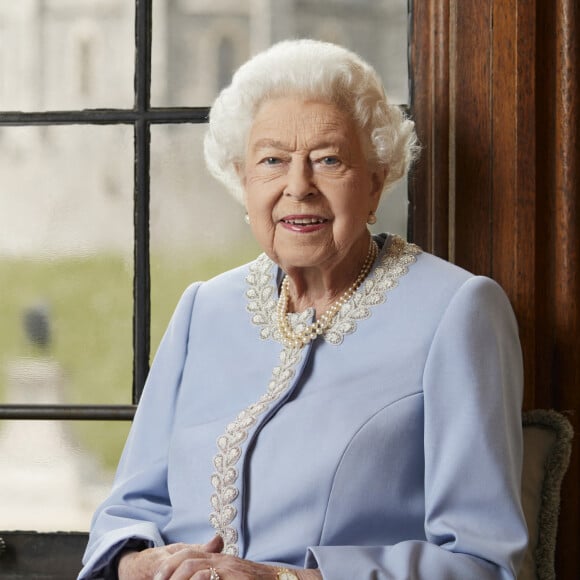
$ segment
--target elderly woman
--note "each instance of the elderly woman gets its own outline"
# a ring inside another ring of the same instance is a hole
[[[186,289],[158,351],[120,463],[112,493],[95,514],[81,578],[234,580],[238,579],[483,579],[514,578],[526,543],[526,529],[520,505],[522,371],[515,319],[503,291],[490,279],[478,277],[430,255],[394,235],[369,235],[382,192],[405,174],[416,150],[413,123],[388,104],[376,72],[356,55],[335,45],[306,40],[281,42],[243,65],[213,105],[205,146],[208,167],[245,205],[249,224],[264,253],[253,262]]]

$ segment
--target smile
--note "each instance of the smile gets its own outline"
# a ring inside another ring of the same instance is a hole
[[[283,223],[291,225],[298,225],[298,226],[322,224],[329,221],[323,218],[311,217],[286,217],[281,220]]]
[[[306,234],[312,234],[326,228],[330,220],[319,216],[311,215],[288,215],[280,219],[279,223],[281,227],[290,232],[303,235]]]

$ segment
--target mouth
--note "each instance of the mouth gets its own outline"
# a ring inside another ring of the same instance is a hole
[[[301,234],[311,234],[319,231],[325,228],[330,221],[329,219],[320,216],[312,215],[286,215],[278,221],[281,227],[290,232]]]
[[[282,223],[290,225],[299,226],[306,226],[323,224],[329,221],[325,218],[314,216],[286,216],[280,220]]]

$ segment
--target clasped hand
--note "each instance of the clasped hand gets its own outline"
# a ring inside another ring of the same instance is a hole
[[[277,576],[277,569],[271,566],[220,553],[223,547],[223,541],[220,536],[216,536],[205,545],[178,543],[156,548],[150,548],[139,552],[129,551],[120,558],[118,568],[118,574],[119,580],[210,580],[212,576],[211,569],[213,568],[221,580],[275,580]],[[314,577],[320,578],[318,574]]]

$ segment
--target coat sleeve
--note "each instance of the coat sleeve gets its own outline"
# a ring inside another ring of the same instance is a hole
[[[435,333],[425,365],[423,380],[424,404],[425,516],[425,539],[402,542],[391,546],[314,546],[307,550],[306,567],[319,567],[325,580],[382,578],[395,579],[462,580],[468,578],[483,580],[515,578],[527,540],[527,533],[520,500],[522,449],[521,410],[523,385],[521,355],[516,321],[506,296],[496,283],[485,277],[471,277],[461,286],[448,304]]]
[[[165,544],[160,532],[170,518],[171,510],[167,486],[167,456],[174,412],[186,355],[192,307],[199,284],[194,284],[187,289],[180,301],[159,347],[149,374],[116,474],[111,494],[99,507],[93,517],[88,544],[83,559],[84,566],[78,579],[98,578],[104,575],[108,577],[110,563],[129,540],[142,540],[150,546],[159,546]]]

